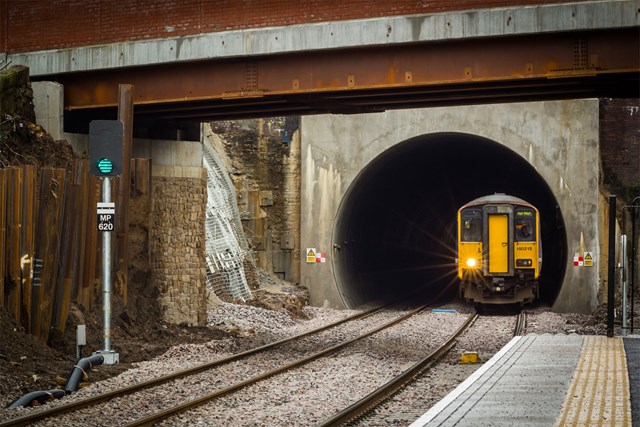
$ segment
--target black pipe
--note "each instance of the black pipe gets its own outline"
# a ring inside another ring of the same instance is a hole
[[[7,405],[5,409],[12,409],[20,407],[25,407],[32,406],[36,400],[39,404],[44,404],[51,400],[56,399],[60,399],[66,395],[65,391],[58,389],[53,389],[48,391],[37,391],[29,393],[15,400]]]
[[[50,400],[61,398],[76,391],[81,380],[88,377],[87,372],[94,366],[103,364],[104,360],[103,355],[97,354],[89,357],[80,359],[72,369],[69,376],[64,390],[54,389],[47,391],[37,391],[29,393],[15,400],[7,405],[6,409],[31,406],[35,400],[42,405]]]
[[[609,249],[608,258],[608,287],[607,310],[607,337],[613,337],[614,333],[614,324],[615,284],[615,243],[616,205],[616,195],[610,195],[609,204]]]
[[[89,378],[87,372],[94,366],[101,365],[104,361],[102,354],[95,354],[93,355],[79,360],[70,372],[65,389],[66,394],[70,394],[76,391],[81,380]]]

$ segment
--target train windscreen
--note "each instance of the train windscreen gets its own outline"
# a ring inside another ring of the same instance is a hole
[[[469,208],[461,211],[461,241],[468,242],[480,242],[482,239],[482,213],[481,209],[473,208]]]
[[[535,241],[536,230],[535,229],[535,216],[536,214],[534,210],[529,208],[516,208],[514,222],[515,230],[515,240],[519,242],[524,242]]]

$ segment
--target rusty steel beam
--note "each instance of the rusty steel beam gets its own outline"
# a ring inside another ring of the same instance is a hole
[[[346,50],[332,50],[299,54],[179,63],[132,68],[60,75],[54,79],[65,85],[65,107],[69,110],[117,106],[118,83],[125,82],[135,85],[134,105],[162,104],[209,100],[235,101],[246,98],[257,100],[276,95],[312,94],[347,90],[351,91],[471,83],[478,85],[498,81],[517,81],[543,78],[548,80],[640,71],[639,28],[628,29],[506,37],[431,43],[370,47]]]

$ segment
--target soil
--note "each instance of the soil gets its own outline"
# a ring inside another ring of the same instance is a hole
[[[75,156],[71,147],[66,141],[55,141],[46,131],[43,127],[19,115],[5,115],[0,122],[0,167],[21,166],[26,164],[59,168],[69,168]]]
[[[63,388],[76,360],[75,336],[69,339],[75,332],[76,328],[68,328],[74,331],[70,334],[65,334],[65,339],[60,342],[58,348],[53,348],[25,333],[22,327],[10,317],[6,310],[0,308],[0,378],[0,405],[4,406],[20,396],[33,391]],[[150,324],[133,326],[115,325],[111,331],[113,349],[118,352],[122,363],[115,365],[94,367],[89,373],[89,380],[95,382],[115,375],[131,367],[134,363],[155,357],[174,345],[187,342],[194,343],[205,342],[227,336],[227,333],[216,328],[200,327],[192,327],[186,328],[175,325]],[[91,319],[86,322],[87,336],[87,345],[82,350],[82,357],[86,357],[103,346],[100,340],[102,336],[101,322]],[[80,311],[75,307],[74,312]]]
[[[0,309],[0,407],[4,407],[16,399],[29,392],[58,388],[63,389],[77,359],[76,332],[78,324],[86,324],[87,345],[82,348],[81,358],[89,356],[95,351],[102,349],[102,315],[99,308],[89,313],[83,311],[81,307],[72,306],[63,337],[58,337],[49,346],[26,333],[20,324],[12,319],[6,310]],[[116,375],[134,366],[136,362],[152,359],[178,344],[191,343],[201,343],[230,337],[241,338],[235,332],[214,327],[199,327],[163,324],[159,319],[159,311],[152,306],[154,298],[146,298],[133,287],[130,291],[130,296],[138,304],[144,302],[148,310],[137,310],[136,316],[132,318],[130,310],[123,310],[120,315],[112,319],[111,337],[112,349],[118,352],[120,363],[116,365],[104,365],[93,367],[88,373],[87,381],[96,382]],[[308,303],[305,293],[278,292],[273,290],[257,289],[253,291],[254,298],[245,304],[278,311],[286,311],[294,318],[307,318],[301,308]]]

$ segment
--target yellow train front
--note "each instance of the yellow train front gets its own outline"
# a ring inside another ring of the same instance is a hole
[[[495,304],[528,303],[537,299],[539,292],[538,281],[542,265],[542,252],[540,236],[539,212],[533,205],[521,199],[503,194],[496,194],[476,199],[461,207],[458,212],[458,276],[460,280],[460,294],[464,300],[478,304]]]

